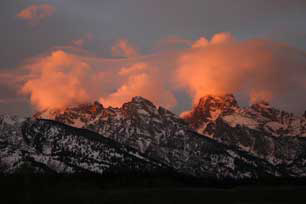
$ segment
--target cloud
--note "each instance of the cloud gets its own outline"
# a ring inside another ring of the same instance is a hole
[[[198,48],[205,47],[210,45],[226,43],[234,42],[234,38],[230,33],[224,32],[223,33],[219,33],[214,35],[210,42],[207,38],[203,37],[200,37],[199,40],[195,41],[192,45],[192,48]]]
[[[140,63],[142,62],[138,63],[137,63],[129,67],[124,67],[120,69],[119,74],[120,75],[125,76],[123,75],[128,75],[136,72],[140,72],[146,70],[148,67],[148,65],[144,63]]]
[[[305,52],[280,43],[259,39],[254,39],[242,41],[235,40],[230,33],[221,33],[213,36],[210,40],[204,37],[189,44],[189,47],[173,51],[159,52],[149,55],[129,54],[124,58],[102,58],[89,55],[85,52],[74,52],[70,50],[60,50],[54,51],[45,56],[41,56],[26,65],[27,77],[22,89],[23,93],[29,95],[32,103],[39,110],[49,108],[60,108],[89,101],[98,100],[106,106],[118,107],[135,96],[142,96],[151,100],[157,105],[172,108],[181,104],[175,96],[181,92],[188,93],[192,98],[195,104],[200,97],[210,94],[238,93],[249,98],[251,103],[260,100],[267,100],[284,109],[295,111],[304,111],[306,102],[304,94],[306,90],[306,57]],[[123,46],[119,47],[129,47],[126,40]],[[187,106],[180,109],[187,109]],[[114,47],[118,48],[118,43]]]
[[[193,43],[192,47],[195,48],[205,47],[209,45],[210,43],[205,37],[201,37],[200,39]]]
[[[232,42],[234,41],[234,37],[229,33],[227,32],[224,32],[216,34],[212,37],[211,42],[211,44],[220,44],[225,43]]]
[[[28,70],[29,79],[23,85],[21,89],[22,93],[30,96],[31,102],[38,110],[53,109],[62,109],[71,105],[84,103],[95,100],[100,100],[106,106],[118,107],[129,100],[133,97],[138,95],[149,99],[158,104],[168,107],[174,106],[176,102],[175,98],[171,92],[165,88],[165,82],[159,80],[160,73],[148,64],[142,62],[117,59],[105,59],[93,58],[86,56],[81,56],[76,54],[68,53],[62,50],[54,51],[49,55],[45,56],[41,56],[27,64],[24,68]]]
[[[86,102],[89,98],[88,92],[85,87],[89,85],[91,76],[89,74],[91,69],[89,65],[81,61],[75,57],[62,51],[57,51],[48,56],[38,60],[33,64],[29,68],[33,76],[33,79],[29,79],[22,87],[22,92],[25,94],[30,94],[32,103],[40,110],[47,108],[51,108],[58,109],[63,108],[69,105],[77,104]]]
[[[17,17],[20,19],[27,21],[32,25],[36,25],[46,18],[52,16],[56,10],[55,7],[49,4],[34,4],[24,9],[17,14]]]
[[[114,44],[112,48],[112,52],[113,56],[120,57],[134,57],[138,55],[137,49],[133,46],[125,39],[120,39]]]
[[[117,107],[121,106],[122,104],[128,101],[135,96],[141,96],[146,98],[158,105],[161,105],[165,107],[170,108],[176,105],[176,99],[170,89],[167,89],[164,81],[158,80],[160,79],[158,74],[154,74],[146,64],[140,63],[142,64],[135,64],[128,68],[124,68],[120,70],[119,75],[127,76],[126,80],[120,87],[117,91],[111,94],[104,98],[100,98],[100,102],[106,106],[110,106]]]
[[[302,85],[306,79],[306,63],[305,52],[292,48],[287,45],[264,40],[257,39],[239,42],[232,41],[230,37],[214,36],[210,42],[206,42],[205,46],[197,46],[183,53],[178,59],[177,80],[182,87],[188,89],[193,98],[195,103],[203,96],[209,94],[216,94],[235,93],[239,92],[244,94],[249,97],[251,102],[255,102],[259,100],[266,100],[287,108],[296,109],[303,108],[306,98],[303,97],[303,103],[299,103],[294,99],[300,96],[306,89]],[[195,43],[200,44],[201,40]]]

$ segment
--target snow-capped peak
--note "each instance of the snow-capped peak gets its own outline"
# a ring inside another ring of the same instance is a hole
[[[270,108],[271,107],[269,102],[264,100],[262,100],[257,102],[256,102],[251,105],[251,107],[258,108]]]
[[[282,164],[286,165],[297,159],[304,158],[295,164],[297,168],[291,170],[291,164],[287,167],[291,175],[306,175],[304,162],[305,144],[303,138],[285,136],[302,136],[301,133],[306,133],[306,119],[272,108],[266,103],[258,103],[246,108],[239,108],[238,104],[233,95],[229,94],[221,96],[206,96],[202,98],[186,120],[194,130],[189,127],[187,123],[166,109],[161,107],[157,108],[153,103],[141,97],[135,97],[120,108],[103,108],[102,104],[97,102],[69,107],[59,112],[53,112],[54,120],[68,125],[93,131],[108,138],[107,141],[113,140],[121,144],[129,146],[139,151],[139,155],[145,155],[152,159],[160,161],[183,172],[198,176],[217,175],[217,177],[232,177],[239,178],[256,176],[258,171],[253,168],[263,169],[270,175],[279,175],[278,170],[269,164],[241,151],[242,150],[275,164]],[[12,120],[0,117],[0,124],[4,133],[0,140],[9,145],[2,150],[1,158],[6,158],[11,163],[10,159],[21,158],[17,161],[22,161],[22,151],[17,151],[13,156],[7,151],[19,146],[32,152],[38,152],[40,155],[34,155],[37,162],[49,162],[51,147],[48,140],[60,139],[57,144],[61,145],[66,152],[68,148],[73,147],[72,152],[79,158],[80,153],[84,154],[84,158],[91,158],[86,164],[80,163],[81,167],[97,170],[96,163],[91,163],[92,159],[96,160],[100,153],[108,149],[96,143],[99,137],[77,129],[66,132],[67,127],[48,120],[27,120],[22,127],[12,127],[8,124],[13,124]],[[193,130],[197,131],[201,134],[213,138],[214,140],[199,136]],[[86,137],[80,137],[72,136],[78,132]],[[111,152],[104,157],[117,155]],[[224,146],[220,143],[224,143],[231,146]],[[267,117],[270,113],[274,117]],[[62,137],[63,132],[67,135]],[[36,134],[43,131],[43,134]]]
[[[306,118],[297,116],[291,113],[274,108],[266,101],[259,101],[246,108],[240,108],[235,98],[232,94],[228,94],[221,96],[215,96],[209,95],[201,98],[197,106],[195,106],[191,112],[185,115],[184,119],[189,123],[191,127],[199,133],[213,138],[216,132],[218,119],[221,119],[222,121],[230,126],[236,127],[237,125],[261,131],[265,134],[277,137],[284,136],[299,136],[306,137]]]
[[[41,119],[55,119],[60,115],[62,115],[68,112],[89,113],[96,113],[100,112],[104,109],[103,105],[96,101],[92,102],[94,103],[87,103],[76,105],[69,106],[63,109],[46,109],[37,113],[33,115],[34,118]]]
[[[251,104],[250,109],[252,109],[254,111],[263,113],[264,112],[269,112],[273,111],[273,109],[270,105],[269,102],[265,101],[261,101]]]
[[[131,102],[136,103],[145,103],[152,104],[152,102],[140,96],[136,96],[132,98]]]
[[[137,96],[132,98],[131,102],[126,103],[121,107],[128,106],[126,105],[132,106],[130,105],[136,106],[140,108],[143,108],[156,109],[156,106],[150,101],[140,96]]]
[[[140,114],[141,115],[152,115],[157,114],[157,109],[155,105],[150,101],[142,97],[138,96],[134,97],[133,97],[131,101],[124,104],[123,104],[121,109],[126,113],[130,115]]]
[[[205,96],[200,99],[198,104],[195,108],[195,109],[199,109],[203,112],[214,110],[218,109],[222,111],[229,111],[233,109],[238,108],[239,106],[233,94],[226,94],[224,95],[209,95]]]
[[[58,121],[66,124],[70,124],[76,127],[81,127],[86,123],[94,118],[96,118],[97,115],[101,114],[104,109],[103,105],[96,101],[94,101],[96,102],[77,105],[70,106],[64,109],[60,110],[51,110],[53,109],[46,110],[36,113],[33,117],[37,119],[49,119]]]
[[[186,114],[187,117],[185,118],[190,124],[193,129],[197,130],[198,133],[203,134],[207,136],[212,136],[214,130],[214,125],[216,121],[220,116],[227,115],[231,114],[239,110],[239,106],[233,94],[227,94],[223,95],[208,95],[201,98],[198,103],[189,114]]]

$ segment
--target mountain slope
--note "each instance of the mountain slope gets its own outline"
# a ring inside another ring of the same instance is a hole
[[[22,150],[27,147],[25,147],[25,144],[22,137],[21,127],[25,120],[24,118],[20,118],[15,116],[4,115],[0,115],[0,171],[3,172],[9,172],[14,171],[24,164],[23,159],[23,155]]]
[[[147,156],[156,160],[162,161],[173,168],[182,173],[200,177],[235,178],[254,178],[268,176],[278,176],[284,174],[266,161],[254,157],[245,152],[241,151],[200,135],[190,129],[185,121],[169,111],[161,107],[157,108],[149,101],[141,97],[134,97],[131,102],[126,103],[120,108],[105,108],[97,103],[68,108],[61,112],[46,112],[38,114],[34,117],[41,118],[47,117],[69,125],[89,129],[116,141],[122,144],[130,146],[138,150]]]
[[[197,106],[188,114],[183,118],[188,122],[190,127],[194,129],[199,133],[203,135],[208,136],[224,144],[235,146],[245,151],[252,153],[253,155],[266,160],[275,165],[283,167],[293,176],[306,176],[305,164],[306,154],[306,122],[305,117],[300,117],[290,113],[273,108],[266,102],[260,102],[252,105],[246,108],[240,108],[237,103],[233,95],[225,95],[221,96],[207,96],[202,98]]]
[[[54,121],[44,120],[28,120],[15,126],[12,126],[13,132],[17,132],[15,141],[9,141],[12,135],[1,132],[2,143],[0,148],[1,160],[0,159],[1,172],[10,174],[23,171],[25,167],[35,173],[62,173],[66,174],[77,173],[94,173],[99,174],[110,173],[114,174],[119,173],[126,173],[130,172],[139,173],[151,173],[171,170],[166,166],[143,156],[137,151],[129,147],[123,145],[90,131],[70,127]],[[2,120],[2,125],[5,124]]]

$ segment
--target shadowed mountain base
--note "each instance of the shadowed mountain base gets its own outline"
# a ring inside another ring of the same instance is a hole
[[[227,188],[222,184],[205,183],[199,184],[185,178],[180,178],[168,175],[148,177],[144,176],[131,177],[123,176],[103,176],[38,176],[1,176],[1,202],[6,203],[42,203],[46,204],[51,203],[65,202],[74,203],[157,203],[205,203],[209,201],[215,203],[293,203],[299,201],[306,201],[304,194],[306,189],[305,181],[298,183],[292,179],[290,184],[286,184],[286,180],[271,181],[267,183],[264,181],[258,182],[254,182],[250,185],[241,185],[227,183]]]
[[[32,176],[34,175],[20,176],[1,176],[1,202],[6,203],[44,203],[44,204],[60,202],[79,203],[167,203],[201,203],[209,201],[216,203],[292,203],[299,201],[306,201],[304,194],[306,189],[306,182],[301,180],[272,180],[248,181],[243,184],[237,182],[225,181],[219,182],[211,180],[211,181],[194,182],[191,178],[167,175],[145,176],[83,176]]]

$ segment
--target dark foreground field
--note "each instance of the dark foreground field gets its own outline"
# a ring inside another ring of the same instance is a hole
[[[127,204],[134,203],[148,204],[152,203],[157,204],[164,203],[168,204],[191,203],[223,203],[227,204],[231,203],[242,204],[275,203],[306,203],[306,185],[302,182],[296,181],[258,182],[252,182],[252,184],[235,184],[227,182],[226,184],[206,184],[202,184],[168,178],[116,178],[112,177],[108,178],[92,177],[58,177],[12,176],[10,177],[1,177],[1,186],[0,203],[41,203],[45,204],[70,203],[123,203]]]

